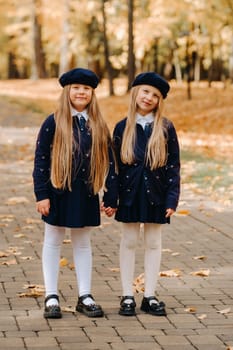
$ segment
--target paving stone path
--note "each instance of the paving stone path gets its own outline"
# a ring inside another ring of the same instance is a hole
[[[1,154],[0,169],[1,186],[0,197],[0,349],[31,350],[35,349],[46,350],[89,350],[135,350],[229,350],[233,349],[233,232],[232,207],[223,207],[204,198],[194,196],[183,186],[178,214],[172,218],[172,224],[164,226],[163,239],[163,251],[161,271],[165,275],[173,274],[178,276],[168,277],[159,277],[158,296],[166,302],[168,317],[155,317],[142,313],[137,307],[137,316],[128,318],[118,315],[119,302],[121,293],[118,256],[120,236],[120,224],[104,216],[100,227],[93,229],[93,293],[97,301],[103,306],[105,317],[98,319],[90,319],[73,311],[77,298],[76,278],[73,268],[72,250],[68,233],[62,249],[63,262],[69,262],[61,267],[59,285],[61,305],[64,310],[62,320],[44,320],[43,315],[43,296],[31,297],[22,294],[40,292],[43,286],[41,266],[41,254],[43,234],[43,224],[35,210],[31,173],[33,156],[32,151],[36,129],[8,129],[0,128],[0,144],[8,145],[7,152],[11,152],[12,156]],[[139,244],[137,253],[135,277],[143,272],[143,246]],[[28,145],[28,157],[14,157],[14,153],[24,144]],[[142,294],[138,292],[136,296],[137,306],[141,304]]]

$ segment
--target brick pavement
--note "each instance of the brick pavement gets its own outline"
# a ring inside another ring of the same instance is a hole
[[[178,277],[159,277],[158,295],[167,303],[167,317],[155,317],[142,313],[138,308],[136,317],[126,318],[118,315],[119,301],[121,293],[119,273],[118,253],[120,237],[120,225],[112,219],[102,216],[102,226],[93,230],[93,293],[105,312],[105,317],[100,319],[90,319],[80,314],[71,312],[77,300],[76,280],[74,271],[67,266],[61,267],[59,283],[61,306],[69,311],[63,312],[63,318],[59,320],[43,320],[43,297],[19,297],[19,293],[29,292],[28,285],[42,285],[41,256],[43,226],[35,209],[31,178],[32,160],[30,145],[27,158],[8,161],[5,156],[0,163],[1,180],[0,203],[0,252],[10,254],[0,259],[0,348],[5,350],[14,348],[18,350],[28,349],[65,350],[79,349],[105,350],[109,349],[120,350],[140,349],[145,350],[212,350],[233,349],[233,274],[232,233],[233,229],[232,212],[229,208],[221,208],[217,205],[193,196],[183,187],[180,209],[190,210],[190,215],[175,215],[171,224],[164,227],[163,240],[163,251],[161,271],[176,269],[182,274]],[[139,244],[136,262],[136,276],[143,272],[143,251]],[[62,255],[72,264],[72,253],[70,241],[63,245]],[[208,277],[194,276],[190,273],[204,269],[210,272]],[[136,300],[139,307],[142,295],[137,293]],[[18,145],[12,144],[12,152],[17,150]],[[193,259],[203,255],[203,259]]]

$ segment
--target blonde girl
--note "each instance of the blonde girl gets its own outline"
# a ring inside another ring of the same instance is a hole
[[[42,256],[42,263],[46,294],[44,314],[44,318],[62,318],[62,313],[59,305],[58,286],[59,263],[61,246],[66,229],[70,229],[79,296],[76,310],[83,313],[89,317],[100,317],[104,315],[101,306],[96,304],[91,292],[92,255],[90,236],[91,227],[100,225],[100,216],[99,191],[105,184],[105,190],[103,200],[103,205],[114,212],[116,205],[116,177],[114,160],[111,148],[109,131],[99,109],[95,93],[95,89],[100,81],[94,72],[83,68],[76,68],[65,73],[60,77],[59,82],[63,88],[56,112],[48,117],[43,123],[39,132],[36,145],[33,177],[37,211],[41,214],[45,224],[44,242]],[[107,190],[111,187],[112,191]]]
[[[146,72],[138,75],[132,85],[128,113],[127,117],[119,122],[114,129],[114,142],[119,170],[119,203],[115,218],[122,223],[122,237],[120,247],[120,264],[122,288],[122,295],[119,313],[125,316],[135,315],[135,303],[133,287],[135,256],[136,247],[141,226],[143,226],[144,238],[144,266],[145,288],[144,295],[141,305],[141,311],[157,316],[166,316],[165,304],[155,297],[161,258],[161,230],[162,224],[168,223],[178,204],[180,189],[180,170],[179,147],[176,132],[172,123],[162,115],[164,101],[170,88],[168,83],[159,75],[153,72]]]

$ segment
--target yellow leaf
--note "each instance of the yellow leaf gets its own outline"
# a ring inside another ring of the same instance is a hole
[[[204,277],[208,277],[210,273],[210,270],[208,269],[204,269],[197,271],[189,273],[191,274],[191,275]]]
[[[230,307],[222,310],[217,311],[217,312],[222,314],[226,314],[230,313],[231,309]]]
[[[196,308],[192,307],[188,307],[190,308],[186,308],[185,311],[191,313],[195,313],[196,312]]]
[[[71,306],[66,306],[68,307],[63,307],[60,309],[64,312],[76,313],[74,312],[76,312],[75,308]]]
[[[170,269],[172,270],[162,271],[161,271],[159,275],[161,276],[159,277],[177,277],[181,276],[181,271],[178,269]]]
[[[121,269],[116,267],[114,268],[107,268],[112,272],[119,272],[120,270]]]
[[[185,209],[179,209],[175,214],[175,215],[180,216],[186,216],[190,215],[190,211]]]
[[[10,260],[1,262],[1,265],[5,265],[8,266],[17,264],[17,261],[14,259]]]
[[[19,204],[29,203],[29,200],[25,197],[13,197],[9,198],[6,202],[6,204],[10,205],[14,205]]]
[[[193,259],[198,260],[205,260],[207,257],[203,255],[201,256],[197,256],[193,257]]]
[[[64,267],[68,265],[68,260],[67,259],[63,257],[63,258],[60,259],[60,267]]]
[[[0,258],[7,257],[11,254],[1,251],[0,252]]]
[[[64,239],[63,242],[63,244],[70,244],[71,243],[71,239]]]
[[[17,238],[21,238],[28,237],[26,235],[21,233],[22,234],[15,234],[14,237]]]
[[[201,320],[205,319],[207,316],[206,314],[203,314],[197,317],[197,318]]]
[[[28,224],[41,223],[41,220],[39,219],[28,218],[24,221]]]

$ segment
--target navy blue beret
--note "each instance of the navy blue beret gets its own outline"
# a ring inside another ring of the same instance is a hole
[[[61,85],[63,87],[70,84],[81,84],[85,85],[90,86],[95,89],[99,83],[99,79],[95,73],[88,69],[82,68],[75,68],[61,75],[60,79],[59,77],[59,82]]]
[[[153,72],[147,72],[137,75],[136,77],[132,84],[132,87],[139,85],[150,85],[158,89],[161,93],[164,99],[165,98],[166,98],[168,92],[170,88],[170,87],[167,81],[158,74],[157,74]]]

